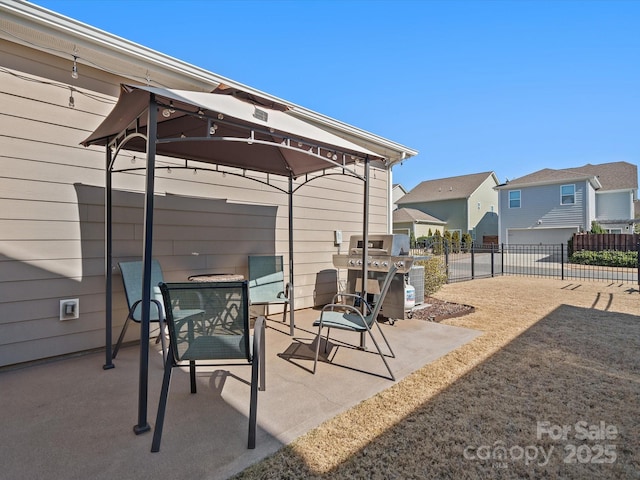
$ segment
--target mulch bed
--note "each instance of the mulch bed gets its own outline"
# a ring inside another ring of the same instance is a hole
[[[412,318],[422,320],[438,322],[447,319],[459,317],[471,313],[475,311],[475,307],[469,305],[450,302],[431,297],[426,297],[424,303],[415,307],[412,312]]]

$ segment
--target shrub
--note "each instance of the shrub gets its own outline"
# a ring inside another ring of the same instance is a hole
[[[439,230],[437,230],[432,238],[433,244],[432,250],[434,255],[442,255],[443,251],[443,239],[441,235]]]
[[[433,256],[425,260],[418,260],[413,265],[424,266],[424,292],[425,296],[432,295],[440,289],[442,285],[446,284],[448,279],[444,259],[442,256]]]
[[[460,253],[460,246],[461,248],[460,241],[460,234],[458,231],[454,231],[451,237],[452,249],[451,251],[454,253]]]
[[[582,251],[574,252],[569,258],[569,262],[576,264],[602,266],[635,268],[638,264],[638,253],[633,251],[626,252],[610,250],[598,251],[594,251],[580,250]]]
[[[462,249],[463,253],[468,253],[471,249],[471,248],[473,241],[472,237],[470,233],[466,233],[462,235]]]
[[[591,229],[590,233],[595,234],[600,234],[607,233],[607,231],[597,222],[592,220],[591,225]]]

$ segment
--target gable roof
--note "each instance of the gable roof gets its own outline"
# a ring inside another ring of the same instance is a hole
[[[408,208],[401,208],[393,211],[393,223],[426,223],[446,225],[446,222],[421,211],[416,209]]]
[[[560,183],[571,181],[590,180],[593,186],[600,191],[634,189],[638,188],[638,180],[637,166],[626,162],[612,162],[598,165],[587,164],[581,167],[577,167],[568,169],[552,169],[546,168],[512,180],[507,183],[500,186],[502,188],[518,186],[536,185]]]
[[[483,172],[481,173],[424,181],[415,187],[397,202],[399,204],[418,203],[457,199],[462,199],[469,198],[471,195],[488,177],[493,176],[497,186],[498,182],[494,172]]]

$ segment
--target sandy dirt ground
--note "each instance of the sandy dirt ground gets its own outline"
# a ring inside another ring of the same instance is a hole
[[[500,277],[446,285],[434,295],[437,299],[474,306],[473,312],[441,322],[483,331],[478,338],[419,370],[388,389],[327,422],[234,478],[243,479],[360,478],[364,479],[497,478],[640,479],[640,293],[637,285],[513,277]]]

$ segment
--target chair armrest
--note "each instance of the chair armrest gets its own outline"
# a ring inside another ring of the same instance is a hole
[[[289,282],[285,284],[285,289],[282,293],[281,291],[278,295],[278,298],[282,298],[281,295],[285,296],[284,297],[284,298],[289,299],[290,297],[291,283]]]
[[[363,316],[359,309],[353,306],[341,303],[333,304],[328,304],[323,307],[321,311],[320,320],[322,320],[322,316],[325,311],[335,311],[335,309],[339,309],[349,311],[356,313],[362,317]]]
[[[362,296],[357,294],[343,293],[337,293],[334,297],[332,303],[332,304],[337,305],[338,305],[337,300],[339,297],[347,297],[355,299],[353,300],[358,300],[362,302],[366,306],[367,310],[367,314],[371,312],[373,308],[369,304]]]
[[[162,304],[162,303],[155,299],[150,299],[151,303],[154,303],[156,306],[158,314],[158,319],[162,321],[164,321],[164,310]],[[135,301],[129,310],[129,314],[133,320],[133,313],[136,309],[138,305],[142,302],[142,299]]]

